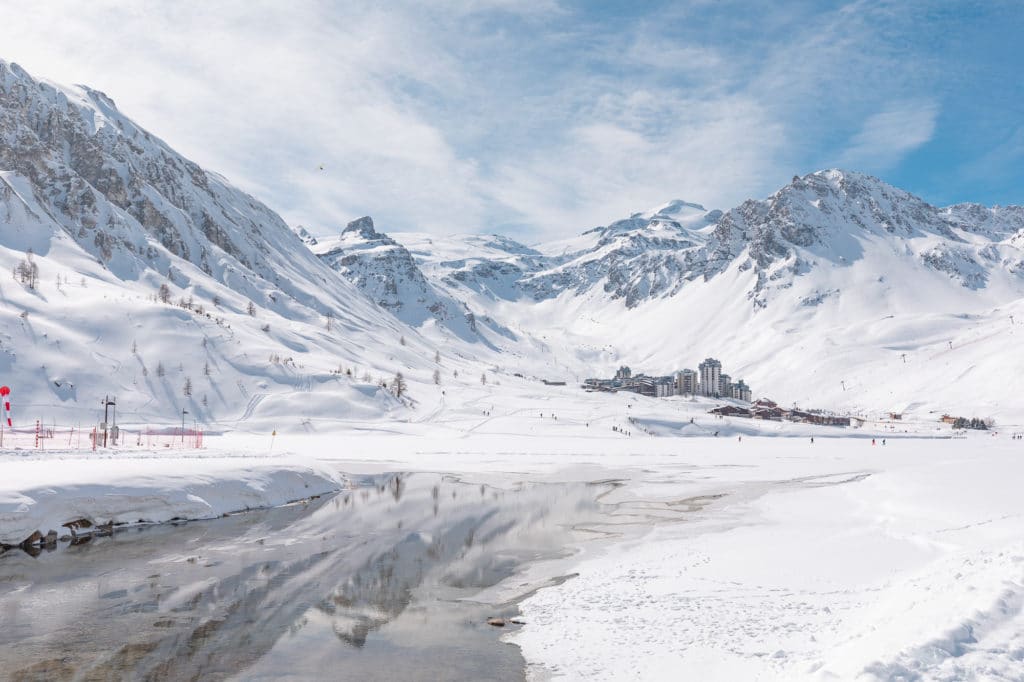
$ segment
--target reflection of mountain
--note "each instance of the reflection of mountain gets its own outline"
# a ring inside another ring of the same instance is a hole
[[[543,522],[549,514],[571,523],[595,505],[583,486],[573,495],[539,487],[504,493],[419,474],[309,505],[241,515],[215,521],[121,535],[33,559],[23,555],[0,563],[0,583],[33,585],[17,596],[0,596],[0,614],[22,612],[14,622],[0,615],[0,649],[15,652],[4,664],[29,676],[154,679],[220,679],[251,667],[274,669],[310,655],[306,648],[314,648],[320,664],[366,665],[351,658],[353,646],[362,649],[384,624],[400,621],[413,603],[444,611],[437,601],[468,596],[508,575],[519,562],[516,557],[564,545],[565,527]],[[421,637],[456,638],[459,634],[440,628],[424,631]],[[51,597],[55,585],[65,597],[58,606]],[[424,607],[411,618],[423,619]]]
[[[140,536],[131,557],[122,556],[115,545],[128,543],[92,543],[88,550],[97,561],[95,572],[80,580],[88,584],[125,563],[135,584],[124,592],[125,603],[118,602],[119,628],[100,624],[98,632],[75,632],[61,648],[64,663],[71,659],[87,679],[207,679],[224,677],[228,672],[246,667],[271,649],[276,639],[297,621],[308,606],[302,597],[310,588],[307,575],[315,575],[332,553],[311,554],[295,561],[275,559],[245,563],[235,572],[221,570],[225,564],[207,566],[186,561],[175,585],[165,586],[161,575],[142,578],[152,553],[164,551],[160,542],[169,536],[177,543],[188,539],[174,536],[184,534],[196,541],[183,544],[192,550],[208,542],[223,545],[233,542],[235,532],[283,530],[302,520],[306,510],[297,506],[252,515],[262,517],[258,525],[241,516],[219,521],[216,534],[205,533],[202,524],[193,524],[174,533],[160,532],[153,538]],[[112,646],[88,646],[97,635],[110,637]],[[189,579],[198,576],[203,587],[189,595]],[[329,510],[322,499],[309,507],[317,514]],[[85,644],[90,650],[74,651],[73,643]]]
[[[363,647],[368,634],[401,613],[412,601],[414,591],[424,583],[425,575],[439,566],[444,566],[466,556],[468,550],[473,546],[475,533],[498,514],[497,510],[481,511],[482,513],[458,520],[455,524],[433,533],[411,532],[388,550],[369,558],[350,579],[316,607],[335,618],[334,630],[340,639],[356,647]],[[502,526],[506,531],[515,526],[513,522]]]

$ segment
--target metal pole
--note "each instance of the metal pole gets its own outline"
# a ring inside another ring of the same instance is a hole
[[[185,416],[187,413],[187,411],[184,407],[182,410],[182,414],[181,437],[181,441],[183,447],[184,445],[184,436]]]
[[[109,396],[105,396],[103,403],[104,403],[104,411],[103,434],[103,447],[106,448],[107,444],[108,425],[109,411]]]

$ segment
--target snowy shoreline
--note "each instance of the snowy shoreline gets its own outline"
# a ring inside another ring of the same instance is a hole
[[[462,481],[496,484],[613,480],[624,483],[601,501],[613,506],[611,529],[631,527],[642,531],[573,544],[583,550],[565,558],[528,564],[511,580],[476,598],[490,602],[513,601],[526,624],[501,638],[521,648],[528,679],[864,679],[1020,679],[1024,671],[1024,547],[1019,536],[1024,504],[1015,484],[1024,473],[1024,444],[1005,435],[970,434],[965,439],[901,438],[874,447],[865,438],[822,439],[813,444],[800,432],[796,438],[610,439],[548,436],[544,439],[485,433],[464,438],[360,435],[349,442],[359,454],[335,457],[322,450],[318,436],[292,438],[294,450],[332,459],[344,470],[456,471]],[[572,574],[572,578],[552,584],[550,578]]]
[[[277,506],[341,490],[349,483],[337,469],[306,457],[265,457],[239,456],[228,452],[164,453],[154,451],[125,455],[101,452],[90,454],[51,452],[28,455],[12,452],[0,452],[0,466],[5,474],[0,482],[0,545],[13,546],[71,532],[67,524],[85,520],[93,530],[98,526],[208,519],[239,511]]]

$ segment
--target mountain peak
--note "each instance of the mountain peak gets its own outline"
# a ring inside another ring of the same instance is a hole
[[[383,236],[376,231],[372,217],[368,216],[364,216],[348,223],[342,232],[342,236],[352,233],[358,234],[366,239],[378,239]]]
[[[697,211],[703,213],[708,211],[703,205],[678,199],[674,199],[652,210],[651,213],[655,215],[674,216],[683,213],[689,213],[693,211]]]

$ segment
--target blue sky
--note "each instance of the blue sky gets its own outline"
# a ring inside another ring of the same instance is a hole
[[[677,197],[720,209],[767,195],[798,174],[835,166],[871,173],[934,202],[1024,203],[1024,5],[1018,2],[656,2],[640,3],[490,0],[393,2],[155,2],[25,3],[0,0],[0,58],[20,63],[37,77],[90,85],[108,93],[124,112],[206,167],[219,171],[296,223],[326,235],[363,213],[373,215],[381,229],[450,232],[502,231],[529,240],[575,233]]]

